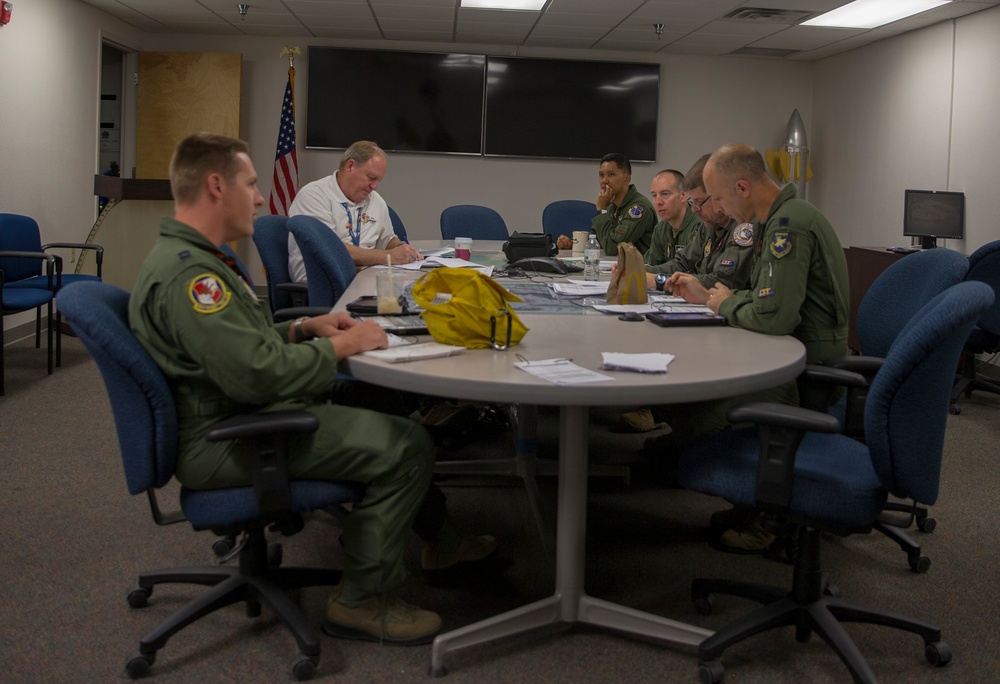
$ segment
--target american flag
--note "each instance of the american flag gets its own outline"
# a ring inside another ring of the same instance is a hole
[[[294,69],[290,68],[282,105],[273,176],[273,180],[269,203],[271,214],[286,215],[296,193],[298,178],[294,113]]]

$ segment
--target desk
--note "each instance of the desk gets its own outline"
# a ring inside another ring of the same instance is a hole
[[[507,351],[469,350],[457,356],[394,365],[357,355],[344,360],[344,370],[359,380],[404,390],[476,401],[560,406],[558,503],[555,593],[550,597],[500,615],[437,636],[432,647],[432,675],[444,675],[443,657],[447,652],[551,624],[580,622],[694,647],[712,633],[707,630],[585,595],[584,578],[589,406],[628,406],[708,400],[768,388],[796,377],[804,367],[805,349],[795,338],[767,336],[735,328],[662,328],[646,322],[624,322],[613,316],[528,316],[521,317],[530,330],[519,345]],[[581,366],[598,371],[602,351],[635,352],[663,351],[677,355],[666,375],[600,371],[613,376],[615,381],[559,387],[515,368],[516,352],[530,360],[569,356]],[[360,272],[335,309],[363,294],[374,293],[373,269]]]
[[[844,250],[848,269],[850,297],[849,330],[848,347],[854,350],[861,351],[857,337],[856,322],[858,309],[862,300],[873,282],[884,270],[907,254],[887,251],[884,247],[852,246]]]

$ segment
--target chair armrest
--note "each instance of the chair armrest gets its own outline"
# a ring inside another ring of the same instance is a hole
[[[0,258],[15,258],[38,259],[46,261],[46,274],[48,278],[48,289],[52,291],[53,287],[52,279],[53,275],[53,267],[61,264],[57,256],[48,254],[41,252],[19,251],[10,250],[12,251],[0,251]],[[3,278],[0,278],[1,283]]]
[[[759,451],[755,497],[758,506],[763,510],[778,513],[786,513],[790,503],[793,484],[796,452],[806,432],[840,433],[841,429],[839,421],[831,415],[794,406],[772,403],[753,403],[739,406],[730,410],[727,415],[730,421],[736,423],[756,422]]]
[[[104,248],[100,245],[89,243],[49,243],[42,245],[43,251],[53,248],[62,248],[86,250],[90,250],[95,251],[95,259],[97,267],[97,275],[101,278],[102,271]]]
[[[853,372],[862,375],[870,381],[875,375],[884,363],[884,357],[864,356],[847,356],[829,361],[827,365],[835,368]]]
[[[294,307],[302,307],[307,305],[308,299],[308,287],[307,283],[301,282],[288,282],[284,283],[277,283],[274,289],[289,293]]]
[[[319,420],[314,414],[304,411],[290,410],[286,411],[260,412],[236,416],[219,422],[209,429],[204,437],[209,441],[240,440],[244,454],[252,461],[253,484],[259,510],[262,516],[273,517],[288,513],[291,505],[291,497],[287,461],[290,435],[315,432],[319,426]]]
[[[827,365],[807,364],[804,370],[797,378],[800,399],[799,406],[818,411],[826,411],[835,400],[840,387],[858,387],[867,385],[867,380],[860,374],[831,367]]]
[[[324,315],[330,313],[330,309],[326,307],[312,307],[304,306],[302,307],[291,307],[279,310],[274,312],[273,317],[274,321],[277,322],[292,320],[302,317],[310,317]]]

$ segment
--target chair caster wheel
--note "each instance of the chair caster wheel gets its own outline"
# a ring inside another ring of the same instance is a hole
[[[707,616],[712,614],[715,602],[715,597],[712,593],[706,595],[693,598],[695,608],[699,615]]]
[[[825,589],[824,593],[829,596],[836,598],[840,598],[842,595],[841,591],[837,585],[828,584]]]
[[[961,414],[961,409],[958,405],[953,404],[949,406],[949,414],[953,415],[957,415]]]
[[[925,657],[929,663],[937,667],[942,667],[948,664],[952,658],[952,654],[949,646],[942,640],[937,642],[927,642],[925,645]]]
[[[268,567],[274,568],[280,566],[283,560],[283,546],[279,543],[272,543],[268,545],[268,560],[267,558]]]
[[[214,541],[211,548],[214,555],[220,559],[225,557],[234,549],[236,540],[234,535],[227,535],[218,538]]]
[[[311,679],[315,676],[318,658],[306,656],[300,653],[293,662],[292,671],[292,676],[295,681],[306,681]]]
[[[259,617],[262,613],[262,607],[261,603],[257,601],[247,600],[245,604],[245,613],[248,618],[254,618]]]
[[[812,630],[808,628],[802,627],[796,627],[795,634],[796,641],[800,643],[807,643],[810,641],[812,634]]]
[[[155,658],[155,654],[145,655],[140,653],[133,656],[126,662],[126,674],[129,679],[136,679],[143,678],[149,675],[150,669]]]
[[[917,573],[924,573],[929,569],[931,562],[929,558],[922,556],[911,556],[907,559],[912,570]]]
[[[926,533],[932,533],[936,527],[936,520],[928,517],[929,518],[918,519],[917,524],[919,530]]]
[[[129,592],[127,599],[128,605],[133,609],[146,607],[148,603],[148,599],[152,592],[152,589],[136,588]]]
[[[438,667],[433,667],[429,668],[428,675],[432,678],[439,678],[444,677],[447,673],[446,668],[442,666]]]
[[[719,660],[705,661],[699,662],[699,677],[702,684],[718,684],[724,680],[725,676],[725,669]]]

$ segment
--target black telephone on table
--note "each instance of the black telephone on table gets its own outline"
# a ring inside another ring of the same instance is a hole
[[[565,263],[553,257],[527,257],[508,264],[507,269],[519,269],[527,273],[547,273],[563,275],[567,275],[572,269]]]

